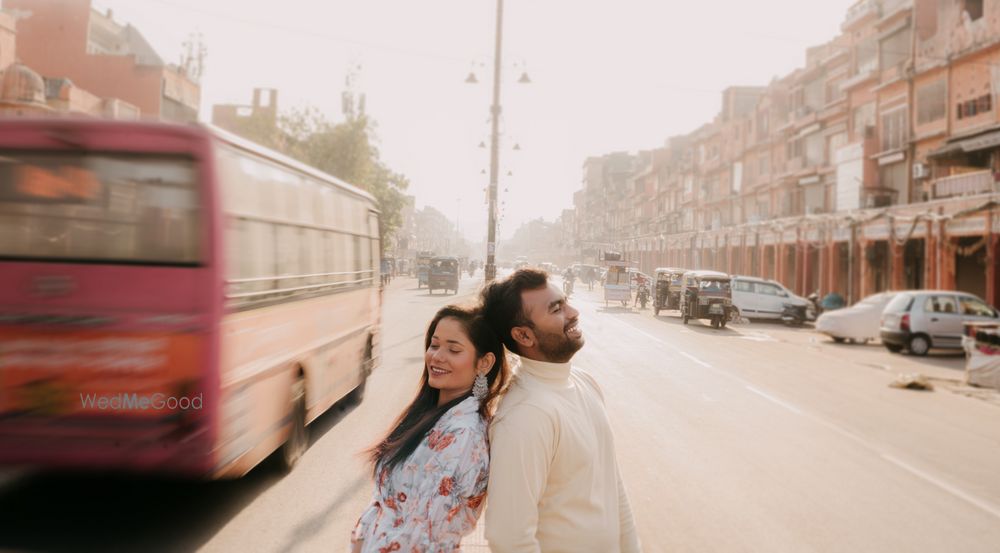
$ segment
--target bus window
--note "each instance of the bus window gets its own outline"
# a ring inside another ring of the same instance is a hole
[[[0,257],[34,258],[38,259],[165,264],[194,264],[201,261],[201,199],[196,178],[195,162],[187,158],[155,156],[140,157],[87,154],[83,153],[25,154],[0,152]]]

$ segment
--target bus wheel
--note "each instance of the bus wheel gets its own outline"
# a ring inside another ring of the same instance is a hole
[[[365,348],[362,363],[362,379],[358,386],[347,395],[343,404],[350,405],[358,405],[363,401],[368,378],[372,372],[373,368],[373,348],[371,338],[369,338]]]
[[[281,471],[288,472],[292,470],[305,452],[308,446],[308,433],[306,427],[306,405],[305,382],[303,375],[299,375],[291,388],[291,420],[292,428],[287,440],[281,448],[279,460]]]

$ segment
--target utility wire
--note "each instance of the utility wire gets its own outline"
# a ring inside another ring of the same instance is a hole
[[[467,64],[469,60],[463,57],[450,56],[431,52],[366,41],[319,32],[308,28],[291,26],[248,18],[235,16],[229,13],[215,11],[192,5],[175,3],[165,0],[141,0],[150,3],[156,4],[170,8],[197,13],[225,21],[239,23],[250,26],[264,28],[273,29],[295,37],[311,37],[333,42],[342,43],[414,57]]]

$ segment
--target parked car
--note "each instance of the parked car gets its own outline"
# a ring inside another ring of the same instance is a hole
[[[743,317],[761,319],[781,319],[786,310],[786,306],[792,306],[803,309],[806,320],[815,320],[815,309],[813,303],[806,299],[793,293],[777,281],[747,276],[734,276],[732,280],[732,300],[738,311],[734,317]]]
[[[856,343],[862,343],[879,338],[881,316],[886,306],[898,292],[882,292],[867,297],[849,307],[825,312],[818,316],[815,326],[817,331],[830,337],[837,343],[848,341]]]
[[[950,290],[900,292],[887,304],[881,317],[880,338],[890,352],[897,353],[906,348],[913,355],[926,355],[931,348],[960,349],[964,321],[996,321],[1000,316],[995,309],[973,294]]]

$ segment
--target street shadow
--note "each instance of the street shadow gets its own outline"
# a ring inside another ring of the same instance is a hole
[[[906,355],[909,360],[928,365],[938,368],[951,370],[957,373],[965,373],[965,355],[963,351],[959,350],[932,350],[925,357],[913,356],[904,352],[899,355]]]
[[[307,543],[310,539],[320,534],[333,518],[333,514],[337,512],[342,506],[364,488],[371,485],[370,479],[367,475],[356,479],[335,498],[320,512],[306,519],[289,531],[285,546],[279,551],[297,551],[303,543]],[[345,536],[344,541],[348,541]]]
[[[164,552],[195,551],[206,543],[259,496],[281,480],[282,474],[276,470],[273,455],[240,479],[211,481],[106,472],[40,471],[26,475],[0,488],[0,551],[89,552]],[[310,424],[310,444],[317,441],[356,407],[347,397]]]
[[[6,514],[0,521],[0,550],[70,552],[193,551],[205,543],[258,496],[281,479],[276,471],[255,470],[239,480],[209,482],[118,474],[60,472],[38,473],[8,487],[0,497],[0,511]]]
[[[599,313],[620,314],[631,314],[635,313],[632,308],[624,307],[620,305],[597,306],[599,307],[595,310]]]
[[[665,324],[669,324],[681,328],[686,328],[694,332],[722,337],[738,337],[742,335],[738,329],[733,327],[728,322],[726,327],[716,329],[711,327],[710,323],[697,319],[690,319],[686,326],[680,316],[666,316],[662,315],[654,317],[654,320]]]

